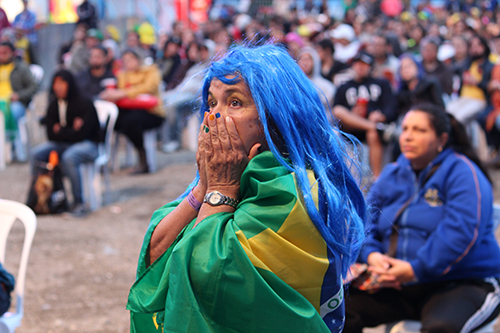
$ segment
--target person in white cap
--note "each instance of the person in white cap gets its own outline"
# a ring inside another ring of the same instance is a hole
[[[358,53],[360,46],[360,42],[358,41],[353,27],[347,24],[341,24],[331,31],[331,36],[333,40],[336,52],[335,51],[334,59],[346,63],[354,57]]]

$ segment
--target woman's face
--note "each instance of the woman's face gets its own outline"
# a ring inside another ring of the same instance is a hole
[[[443,148],[447,140],[447,134],[445,133],[438,137],[433,126],[431,124],[428,114],[422,111],[414,110],[407,113],[403,120],[402,127],[402,132],[399,139],[399,143],[403,154],[410,162],[413,168],[417,170],[420,170],[426,167],[438,154],[439,148]]]
[[[299,57],[298,62],[299,65],[302,70],[307,76],[311,76],[313,74],[314,62],[312,56],[308,53],[304,53]]]
[[[64,78],[57,76],[59,77],[55,77],[52,88],[57,99],[66,99],[68,92],[68,86],[69,88],[68,82],[63,79]]]
[[[412,80],[417,77],[418,71],[417,65],[415,63],[412,59],[408,58],[403,58],[400,63],[400,74],[403,81],[408,82]]]
[[[459,60],[462,60],[466,58],[468,54],[468,46],[465,40],[460,37],[456,37],[452,39],[452,44],[455,50],[455,58]]]
[[[139,61],[133,54],[129,53],[125,53],[122,58],[123,60],[123,64],[125,71],[133,71],[137,70],[140,66],[140,62]]]
[[[220,113],[223,118],[230,116],[233,120],[248,155],[253,145],[257,143],[264,144],[264,136],[257,109],[250,92],[243,80],[233,85],[226,85],[216,78],[214,78],[211,83],[208,92],[208,105],[211,113],[215,114]]]
[[[199,50],[197,45],[196,44],[192,44],[189,48],[188,52],[188,56],[187,54],[189,60],[196,62],[198,61],[199,54]]]
[[[485,55],[485,48],[481,42],[479,38],[475,37],[471,39],[470,44],[469,52],[472,58],[477,57],[481,57],[484,53]]]

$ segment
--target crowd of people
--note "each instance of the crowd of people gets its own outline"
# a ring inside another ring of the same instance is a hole
[[[51,150],[59,152],[62,171],[70,179],[74,201],[71,210],[78,217],[89,213],[82,200],[79,164],[95,160],[102,135],[93,100],[105,100],[117,104],[119,113],[115,128],[132,142],[139,159],[133,174],[148,174],[149,168],[142,135],[149,129],[162,128],[162,149],[169,153],[181,148],[187,135],[197,137],[198,176],[183,196],[155,213],[143,248],[138,273],[145,275],[132,289],[129,303],[134,329],[157,326],[156,315],[173,329],[178,321],[193,320],[192,327],[238,327],[238,322],[218,323],[218,309],[196,318],[174,317],[164,309],[152,311],[144,302],[163,302],[165,307],[180,306],[181,297],[191,297],[191,302],[213,302],[203,291],[209,280],[195,279],[186,294],[165,294],[172,291],[163,281],[173,260],[192,260],[170,279],[191,279],[189,269],[198,272],[201,259],[190,256],[199,248],[215,256],[217,244],[224,248],[231,242],[240,242],[246,251],[227,250],[241,263],[246,253],[253,263],[244,267],[274,286],[282,279],[309,300],[293,310],[289,324],[359,333],[366,327],[403,319],[419,319],[425,332],[471,331],[492,321],[500,313],[500,251],[492,231],[492,189],[485,163],[496,165],[500,160],[500,11],[496,1],[448,0],[442,6],[393,0],[345,0],[343,20],[332,19],[326,0],[318,8],[311,0],[302,8],[292,7],[280,14],[272,7],[251,8],[253,17],[229,7],[212,8],[213,19],[196,25],[176,21],[168,33],[157,31],[146,21],[123,33],[113,25],[100,26],[87,0],[71,40],[62,45],[58,53],[58,67],[52,77],[45,123],[48,141],[32,149],[31,162],[48,161]],[[36,45],[32,27],[25,25],[12,36],[5,27],[0,33],[0,97],[7,101],[16,120],[23,116],[37,86],[25,63],[37,58],[19,50],[21,37]],[[307,292],[301,267],[284,269],[258,250],[261,242],[254,228],[275,232],[266,236],[278,241],[276,256],[289,261],[287,250],[315,255],[304,258],[304,268],[312,257],[326,260],[313,292]],[[356,258],[373,285],[368,291],[353,284],[345,296],[341,281]],[[287,225],[312,235],[325,246],[317,250],[279,228]],[[268,317],[254,306],[247,312],[265,324]],[[186,131],[189,118],[199,119],[199,131]],[[371,171],[353,174],[359,161]],[[153,263],[167,272],[165,276],[148,267]],[[267,300],[277,301],[267,293],[260,301],[264,310]],[[293,224],[292,212],[303,217],[302,223]],[[294,292],[284,287],[280,292],[286,299]],[[223,239],[206,239],[206,235],[230,235]],[[397,13],[386,10],[393,4],[402,6]],[[333,310],[323,309],[334,300],[339,303]],[[287,274],[302,276],[301,281],[289,280]],[[367,188],[357,183],[362,178],[369,179]],[[271,210],[288,207],[283,216]],[[16,159],[25,160],[21,150],[16,150]],[[289,304],[277,303],[278,308],[290,310]],[[239,285],[221,275],[230,287]],[[143,292],[161,286],[152,296]],[[235,295],[220,293],[225,302]],[[363,222],[367,232],[365,241],[361,230]],[[271,276],[261,271],[284,272]],[[315,194],[309,184],[316,179]],[[327,279],[335,288],[325,289]],[[367,147],[358,150],[358,140]],[[370,211],[366,213],[363,192]],[[230,264],[214,260],[216,266]],[[31,17],[23,11],[26,23]]]

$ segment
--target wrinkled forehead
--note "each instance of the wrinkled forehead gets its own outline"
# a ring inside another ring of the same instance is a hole
[[[213,77],[208,88],[208,94],[212,94],[216,91],[227,90],[238,92],[246,94],[250,94],[250,91],[244,79],[238,74],[231,74],[233,75],[228,75],[221,77]]]

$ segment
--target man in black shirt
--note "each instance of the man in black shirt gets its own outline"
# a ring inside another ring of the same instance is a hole
[[[395,99],[392,93],[391,87],[388,81],[384,79],[376,79],[371,76],[371,72],[374,61],[372,56],[366,53],[360,52],[353,60],[352,68],[356,76],[354,80],[351,80],[340,86],[336,94],[334,102],[334,115],[339,119],[344,131],[351,133],[361,141],[366,141],[369,148],[371,166],[374,178],[378,177],[382,169],[383,145],[378,130],[384,127],[384,123],[388,123],[396,119],[397,114],[395,108]]]
[[[83,95],[93,100],[98,99],[100,94],[106,87],[108,85],[114,80],[114,84],[116,85],[116,79],[106,65],[107,50],[99,45],[90,50],[89,67],[90,68],[79,73],[76,80]]]

